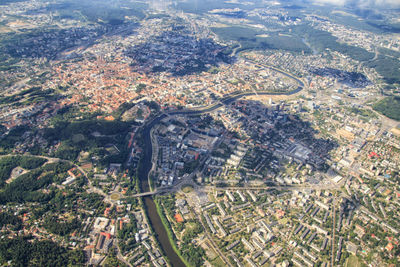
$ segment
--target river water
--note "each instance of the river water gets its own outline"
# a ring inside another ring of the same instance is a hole
[[[185,265],[173,249],[168,237],[166,230],[163,225],[160,216],[158,215],[156,207],[152,196],[143,197],[143,201],[148,218],[155,233],[157,239],[161,246],[161,248],[168,259],[170,263],[173,267],[185,267]],[[151,128],[161,120],[165,116],[161,116],[157,118],[143,129],[143,136],[145,144],[144,149],[144,156],[142,160],[142,164],[140,164],[138,172],[140,183],[141,192],[146,192],[150,191],[150,187],[148,181],[148,174],[151,169],[152,165],[151,158],[152,160],[152,149],[150,133]]]
[[[160,216],[159,216],[152,196],[145,196],[143,199],[144,207],[157,239],[161,246],[161,248],[173,267],[185,267],[185,265],[173,249],[168,237],[166,230],[163,225]],[[149,192],[150,188],[148,178],[149,173],[152,167],[152,146],[150,132],[153,126],[157,124],[167,116],[163,113],[148,124],[144,126],[142,134],[143,134],[144,144],[143,158],[138,171],[141,192]],[[242,93],[232,96],[228,96],[220,101],[222,102],[211,107],[200,110],[185,110],[170,112],[169,115],[176,115],[180,114],[191,115],[199,114],[209,112],[218,108],[223,105],[227,105],[244,96],[255,95],[253,92],[245,92],[247,93]],[[302,81],[299,79],[276,69],[274,70],[297,81],[300,85],[294,90],[289,92],[283,93],[258,92],[257,95],[291,95],[301,91],[304,85]]]

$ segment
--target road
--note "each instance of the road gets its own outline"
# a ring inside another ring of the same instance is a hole
[[[150,143],[152,150],[152,167],[150,171],[154,169],[155,159],[154,155],[157,150],[158,145],[153,136],[152,131],[153,127],[159,123],[162,120],[168,116],[181,115],[196,115],[211,112],[229,104],[243,97],[255,95],[292,95],[297,93],[304,89],[304,83],[297,77],[291,74],[272,66],[261,64],[246,58],[249,62],[251,62],[256,65],[264,68],[268,68],[278,72],[286,76],[295,80],[299,84],[297,88],[291,91],[285,92],[254,91],[248,92],[234,92],[225,96],[217,102],[205,107],[200,107],[191,109],[187,109],[167,111],[164,112],[155,117],[144,125],[143,128],[147,130],[150,137]],[[145,192],[141,194],[150,195],[155,194],[150,192]]]
[[[338,200],[336,195],[335,193],[334,199],[332,205],[333,203],[332,214],[333,221],[332,228],[332,232],[331,249],[331,267],[335,266],[334,265],[335,257],[335,242],[336,224],[336,205]]]
[[[130,267],[132,267],[132,265],[125,259],[120,250],[119,245],[119,238],[115,238],[116,242],[115,246],[116,246],[118,254],[117,252],[117,258],[125,264]]]
[[[240,190],[269,190],[273,189],[280,190],[301,190],[305,189],[324,190],[330,190],[339,189],[341,188],[341,184],[327,184],[329,185],[322,184],[318,184],[316,185],[287,185],[265,186],[247,186],[237,187],[239,186],[233,187],[224,187],[206,186],[205,188],[211,190],[209,189],[213,189],[223,191],[231,190],[229,191]]]
[[[190,115],[201,114],[211,112],[224,106],[228,105],[236,100],[246,96],[257,95],[290,95],[299,92],[304,88],[304,84],[301,80],[294,76],[276,68],[255,63],[259,66],[272,69],[297,81],[299,85],[296,89],[288,92],[279,93],[263,92],[237,92],[227,95],[215,103],[207,107],[195,109],[188,109],[171,111],[163,113],[154,118],[149,122],[144,125],[144,135],[150,135],[150,141],[149,143],[152,154],[157,150],[157,145],[155,141],[152,137],[151,131],[155,125],[156,125],[164,118],[168,115]],[[180,188],[184,184],[193,184],[193,186],[197,186],[193,181],[192,176],[189,176],[190,180],[183,180],[181,181],[173,187],[164,191],[163,189],[157,189],[152,192],[144,192],[133,196],[139,197],[153,195],[157,193],[172,192]],[[88,178],[86,172],[81,167],[70,161],[42,156],[37,156],[39,157],[55,161],[63,161],[71,164],[81,171],[88,181],[89,187],[89,191],[98,193],[104,196],[107,201],[107,195],[99,189],[94,187]],[[206,230],[206,234],[213,248],[227,265],[230,266],[229,260],[224,255],[215,244],[213,240]],[[126,263],[124,258],[118,249],[118,258]],[[155,165],[153,156],[150,160],[153,166],[150,169]],[[146,175],[148,179],[150,170],[147,170]],[[148,183],[145,187],[149,188]],[[204,226],[203,224],[204,229],[208,229]],[[200,222],[203,223],[199,217]],[[200,217],[197,213],[196,216]]]
[[[191,115],[207,113],[215,110],[229,104],[238,99],[245,96],[255,95],[255,92],[238,92],[226,96],[215,103],[207,107],[200,107],[196,109],[187,109],[167,111],[160,114],[143,125],[142,131],[142,135],[144,139],[144,156],[142,164],[139,170],[140,187],[142,192],[148,196],[144,196],[146,213],[149,219],[149,223],[153,225],[160,225],[161,220],[155,209],[155,205],[150,195],[161,192],[162,191],[147,192],[151,191],[149,179],[149,174],[155,165],[153,153],[157,153],[154,149],[157,144],[152,137],[151,130],[162,120],[168,116],[181,115]],[[174,259],[180,262],[174,262],[172,266],[182,266],[183,264],[172,248],[170,242],[167,237],[166,230],[162,226],[154,229],[163,250],[169,259]],[[292,75],[283,73],[285,71],[274,69],[289,77],[294,78],[298,81],[299,85],[295,90],[289,92],[283,93],[257,92],[258,95],[287,95],[296,93],[302,90],[304,85],[303,82]],[[181,181],[172,188],[171,187],[170,192],[177,190],[181,186],[189,183],[197,186],[191,178],[191,181]],[[229,265],[229,262],[223,254],[215,245],[212,239],[209,239],[215,250],[225,262]]]
[[[205,234],[207,238],[210,242],[210,244],[215,252],[218,254],[221,259],[227,266],[232,267],[231,263],[221,251],[215,243],[211,236],[206,229],[208,229],[207,228],[202,220],[198,214],[199,213],[193,212],[197,218],[197,220],[201,223],[204,230]]]
[[[306,189],[321,190],[337,190],[342,187],[342,183],[337,184],[327,184],[305,185],[287,185],[265,186],[230,186],[226,187],[208,186],[202,186],[203,189],[207,191],[226,191],[249,190],[255,190],[255,191],[276,189],[277,190],[302,190]],[[152,191],[135,194],[130,197],[139,197],[176,192],[180,190],[182,186],[187,185],[193,186],[195,188],[199,186],[195,183],[190,175],[189,177],[185,179],[180,181],[172,186],[166,187],[160,187]]]
[[[282,74],[294,80],[298,83],[298,87],[296,89],[286,92],[281,92],[259,91],[253,91],[243,92],[239,91],[226,95],[221,99],[217,102],[207,107],[202,107],[191,109],[186,109],[170,111],[165,112],[164,114],[173,115],[192,115],[206,113],[210,112],[229,104],[240,98],[247,96],[260,95],[292,95],[297,93],[304,89],[304,82],[299,78],[290,73],[284,71],[273,66],[258,63],[252,60],[245,58],[248,61],[256,65],[257,66],[270,69]],[[150,122],[151,124],[154,120]]]

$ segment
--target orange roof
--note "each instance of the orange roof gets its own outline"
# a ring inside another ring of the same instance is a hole
[[[175,218],[177,222],[182,223],[180,222],[184,222],[184,221],[182,217],[179,213],[178,213],[174,215],[174,219]]]
[[[280,209],[276,210],[275,216],[280,219],[281,218],[285,215],[285,212],[282,210],[278,210]]]
[[[391,251],[394,247],[392,243],[388,243],[386,247],[385,248],[389,251]]]
[[[109,233],[101,232],[100,234],[104,236],[108,239],[111,239],[111,234]]]
[[[108,216],[110,212],[110,208],[106,208],[104,212],[104,216]]]

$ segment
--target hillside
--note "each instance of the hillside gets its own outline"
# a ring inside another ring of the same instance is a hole
[[[400,97],[396,96],[392,96],[394,97],[388,97],[381,100],[375,104],[374,103],[373,109],[386,116],[392,119],[400,121]]]

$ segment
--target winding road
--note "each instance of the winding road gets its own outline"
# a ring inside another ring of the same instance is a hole
[[[174,267],[180,267],[185,265],[173,249],[167,234],[166,230],[161,222],[161,219],[157,212],[155,204],[152,196],[158,191],[151,192],[150,187],[149,174],[153,166],[152,156],[153,150],[153,142],[151,134],[152,128],[160,122],[160,121],[168,116],[181,115],[196,115],[211,112],[229,104],[243,97],[257,95],[293,95],[303,90],[304,86],[303,81],[289,73],[271,66],[263,65],[248,59],[245,59],[260,67],[268,68],[278,72],[294,80],[298,83],[298,87],[292,91],[284,92],[270,92],[266,91],[252,92],[236,92],[226,95],[217,102],[209,106],[196,109],[186,109],[163,112],[143,126],[142,131],[142,135],[144,142],[143,159],[139,167],[138,172],[140,183],[140,187],[142,194],[144,206],[150,223],[163,250],[169,260],[170,264]],[[222,256],[222,260],[229,266],[229,262],[226,262],[226,258]]]

